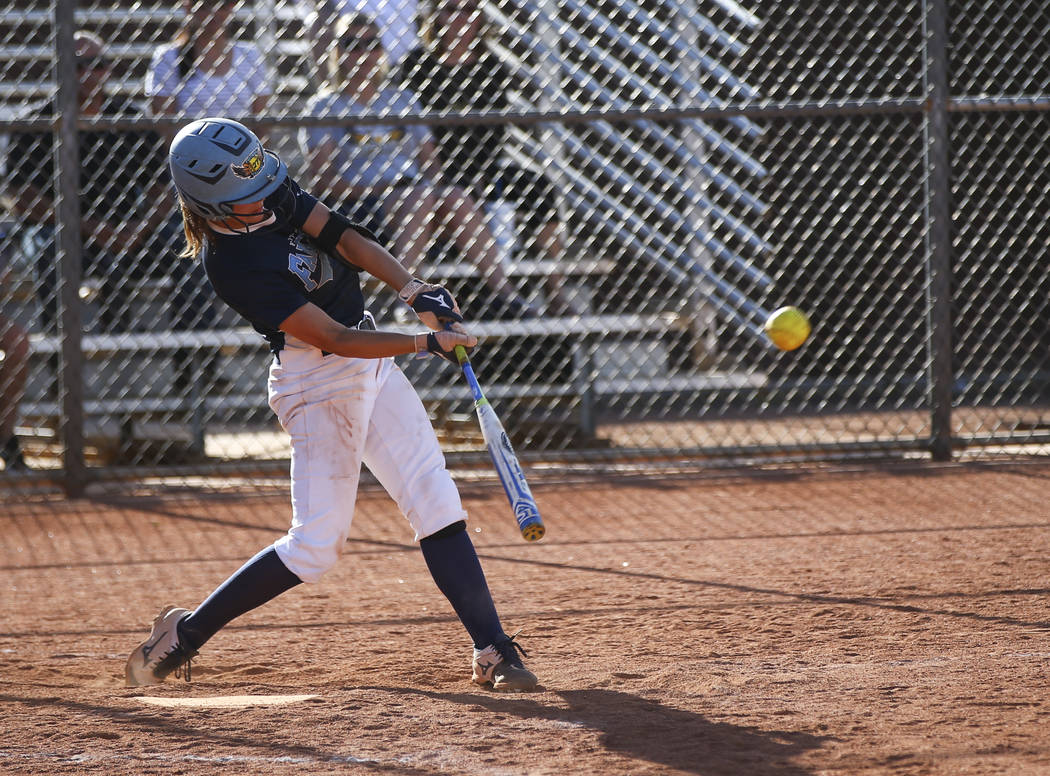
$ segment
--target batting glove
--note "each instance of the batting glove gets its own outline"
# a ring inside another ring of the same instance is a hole
[[[444,329],[447,324],[464,322],[456,300],[448,290],[441,286],[430,284],[418,279],[413,279],[399,291],[399,297],[415,311],[419,319],[429,328],[436,331]]]
[[[458,327],[454,329],[444,329],[439,331],[415,334],[415,347],[417,353],[429,352],[455,364],[459,363],[454,351],[457,346],[463,346],[468,351],[478,344],[477,338]]]

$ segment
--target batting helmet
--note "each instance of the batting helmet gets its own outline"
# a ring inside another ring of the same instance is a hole
[[[278,189],[287,177],[287,167],[277,155],[264,149],[258,137],[245,126],[233,120],[224,118],[204,118],[188,124],[173,139],[169,152],[169,166],[179,195],[189,210],[207,218],[225,218],[233,214],[231,205],[262,200]]]

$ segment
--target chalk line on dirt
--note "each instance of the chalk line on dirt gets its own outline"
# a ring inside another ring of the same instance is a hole
[[[166,707],[205,708],[246,708],[254,706],[284,705],[308,700],[319,697],[315,694],[304,694],[302,695],[236,695],[222,696],[176,697],[135,696],[134,700],[151,705]]]

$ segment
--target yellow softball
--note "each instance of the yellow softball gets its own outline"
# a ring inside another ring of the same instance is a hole
[[[767,335],[774,344],[782,350],[789,351],[797,349],[805,342],[811,331],[811,326],[805,314],[795,306],[786,306],[773,311],[765,321],[764,328]]]

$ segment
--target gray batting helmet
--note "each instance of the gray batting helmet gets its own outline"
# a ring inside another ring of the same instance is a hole
[[[277,190],[287,177],[286,165],[277,155],[264,149],[258,137],[245,126],[231,119],[214,117],[197,120],[184,127],[172,141],[169,152],[169,164],[177,191],[189,210],[207,218],[225,218],[232,214],[232,205],[261,200]]]

